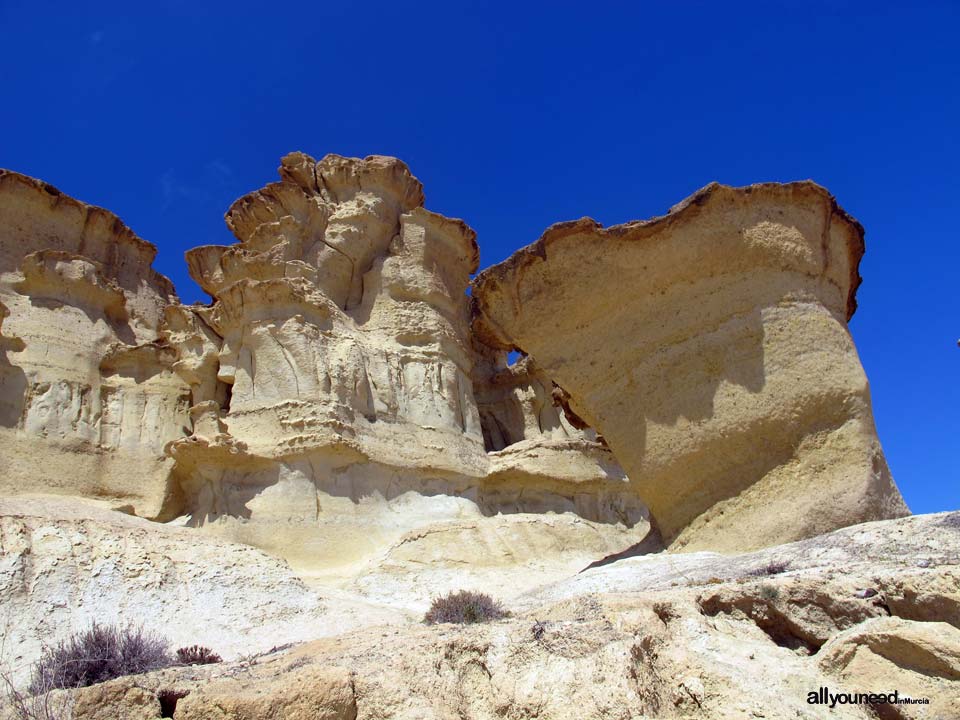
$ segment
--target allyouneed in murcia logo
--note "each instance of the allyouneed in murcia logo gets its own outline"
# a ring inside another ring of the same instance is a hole
[[[826,705],[833,709],[837,705],[852,705],[856,704],[865,705],[926,705],[930,703],[929,698],[915,698],[900,695],[898,690],[894,690],[889,693],[873,693],[843,692],[833,693],[826,687],[821,687],[816,691],[812,691],[807,694],[807,703],[814,705]]]

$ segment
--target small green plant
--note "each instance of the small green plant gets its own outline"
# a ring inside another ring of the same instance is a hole
[[[126,675],[137,674],[170,666],[173,662],[167,652],[167,643],[161,638],[146,631],[141,627],[120,627],[95,623],[87,630],[76,634],[44,652],[33,668],[30,687],[31,693],[36,694],[56,688],[75,688],[88,686]]]
[[[219,663],[222,662],[222,658],[208,647],[197,645],[179,648],[176,652],[177,660],[181,665],[198,665]]]
[[[772,585],[767,585],[765,584],[760,587],[759,593],[762,598],[770,602],[775,602],[779,597],[779,592],[778,588]]]
[[[509,613],[505,610],[501,604],[486,594],[470,591],[458,591],[434,599],[423,621],[428,624],[445,623],[468,624],[491,621],[507,617]]]

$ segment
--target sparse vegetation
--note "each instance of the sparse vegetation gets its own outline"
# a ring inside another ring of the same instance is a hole
[[[759,593],[762,598],[770,602],[775,602],[779,597],[779,591],[777,587],[773,585],[769,585],[765,584],[760,587]]]
[[[53,693],[46,691],[32,695],[17,689],[9,675],[5,673],[0,676],[5,689],[2,699],[6,702],[6,706],[12,713],[11,717],[17,720],[73,720],[73,699],[68,693]]]
[[[960,529],[960,512],[955,512],[946,516],[941,520],[940,525],[946,527]]]
[[[181,665],[198,665],[219,663],[222,662],[222,658],[208,647],[197,645],[179,648],[176,652],[177,660]]]
[[[119,627],[94,623],[88,630],[81,632],[45,651],[34,667],[31,678],[30,692],[36,695],[55,688],[75,688],[88,686],[122,676],[142,673],[169,666],[173,663],[167,652],[167,643],[161,638],[146,631],[141,627]]]
[[[434,599],[423,621],[428,624],[445,623],[468,624],[491,621],[507,617],[509,614],[498,601],[485,594],[471,591],[459,591]]]
[[[672,604],[665,602],[655,602],[652,607],[653,611],[664,624],[668,624],[679,616],[676,610]]]
[[[546,623],[538,620],[534,624],[531,628],[531,633],[534,639],[538,641],[542,639],[546,631]]]
[[[790,563],[786,561],[771,561],[765,565],[750,571],[748,575],[756,577],[768,576],[780,574],[787,571],[790,567]]]

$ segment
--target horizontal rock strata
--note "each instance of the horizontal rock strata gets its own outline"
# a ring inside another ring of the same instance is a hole
[[[0,315],[4,316],[0,340],[0,441],[4,471],[0,484],[0,493],[55,492],[104,499],[148,517],[169,518],[174,514],[176,487],[169,477],[174,463],[163,453],[166,442],[181,437],[189,424],[190,390],[171,369],[174,354],[156,340],[164,309],[177,299],[170,281],[150,268],[157,248],[138,237],[112,213],[69,198],[54,187],[13,172],[0,170]]]
[[[480,274],[473,284],[475,334],[490,347],[523,350],[569,397],[569,407],[602,435],[625,469],[635,491],[652,512],[664,540],[674,549],[742,550],[808,537],[850,524],[907,513],[888,470],[874,428],[867,382],[846,324],[855,309],[864,231],[824,189],[810,182],[730,188],[713,183],[657,219],[604,228],[589,218],[552,226],[536,243]]]

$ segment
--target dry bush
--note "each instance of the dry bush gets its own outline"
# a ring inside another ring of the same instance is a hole
[[[208,647],[197,645],[187,647],[183,647],[176,650],[177,661],[182,665],[198,665],[219,663],[222,662],[222,658]]]
[[[775,602],[779,599],[780,595],[779,589],[773,585],[767,585],[765,584],[760,587],[759,593],[762,598],[770,602]]]
[[[445,623],[468,624],[500,619],[509,616],[501,604],[488,595],[471,591],[459,591],[434,599],[423,621],[428,624]]]
[[[51,692],[54,688],[47,688],[33,694],[21,691],[14,684],[9,673],[3,672],[0,676],[0,683],[3,687],[2,697],[15,720],[72,720],[74,700],[69,693],[62,693]]]
[[[786,572],[790,566],[790,562],[786,561],[772,561],[759,568],[753,570],[748,573],[749,576],[760,577],[780,574]]]
[[[75,688],[88,686],[126,675],[138,674],[172,665],[172,661],[168,654],[166,641],[146,631],[141,627],[119,627],[94,623],[88,630],[78,633],[55,646],[46,650],[33,668],[30,687],[30,692],[35,695],[53,688]]]

